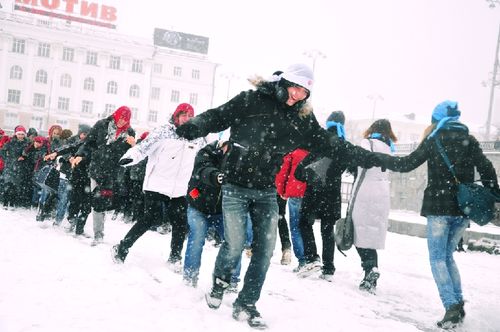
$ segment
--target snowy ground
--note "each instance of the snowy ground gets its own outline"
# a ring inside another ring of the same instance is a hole
[[[202,295],[210,287],[211,273],[217,250],[208,243],[204,254],[200,282],[197,290],[183,285],[181,276],[167,269],[165,261],[168,256],[170,235],[148,232],[136,243],[124,265],[115,265],[110,258],[110,246],[121,239],[131,226],[118,220],[107,219],[105,243],[96,247],[90,247],[91,239],[76,239],[61,229],[43,228],[36,222],[34,211],[8,211],[0,209],[0,332],[41,331],[102,332],[211,331],[251,331],[247,324],[231,319],[231,304],[237,295],[231,294],[226,296],[220,309],[215,311],[206,306]],[[335,256],[336,274],[332,284],[316,278],[298,279],[292,271],[296,261],[290,266],[280,266],[279,261],[281,256],[279,242],[257,307],[272,331],[385,331],[436,331],[435,323],[444,313],[432,278],[428,261],[425,239],[389,233],[387,240],[387,249],[379,252],[379,266],[381,273],[376,296],[358,291],[358,285],[362,276],[359,258],[354,250],[347,251],[347,258],[337,252]],[[465,322],[457,331],[500,331],[500,257],[477,252],[455,254],[462,276],[467,315]],[[92,233],[90,220],[85,231]],[[249,262],[245,256],[244,267]]]

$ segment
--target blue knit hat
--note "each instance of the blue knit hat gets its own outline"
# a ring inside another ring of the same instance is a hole
[[[432,116],[432,120],[431,118],[432,123],[436,123],[441,121],[442,119],[450,117],[459,117],[461,113],[458,109],[458,103],[454,101],[451,101],[447,100],[437,105],[433,111]]]

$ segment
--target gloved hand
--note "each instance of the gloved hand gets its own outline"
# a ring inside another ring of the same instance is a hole
[[[305,167],[300,164],[300,162],[296,169],[294,175],[297,180],[308,183],[308,184],[312,184],[315,182],[319,182],[321,181],[315,171],[310,168]]]
[[[211,173],[211,182],[220,185],[222,185],[226,183],[226,174],[221,172],[215,171]]]
[[[192,140],[201,136],[201,134],[199,128],[191,121],[189,121],[177,127],[176,132],[178,136],[185,138],[189,140]]]
[[[305,169],[302,164],[299,163],[296,168],[294,173],[294,177],[298,180],[304,182],[306,182],[306,174]]]
[[[123,158],[125,159],[121,159],[119,162],[119,165],[122,166],[126,166],[134,161],[132,160],[134,159],[128,158]]]

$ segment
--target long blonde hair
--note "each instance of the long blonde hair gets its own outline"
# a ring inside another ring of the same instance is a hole
[[[431,124],[427,127],[425,129],[422,136],[421,141],[421,142],[425,140],[433,131],[436,128],[437,124],[438,123],[435,123]]]

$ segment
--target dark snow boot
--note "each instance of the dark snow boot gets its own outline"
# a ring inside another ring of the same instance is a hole
[[[122,249],[121,245],[120,244],[116,244],[118,245],[115,245],[111,248],[112,258],[115,263],[119,264],[123,264],[125,259],[128,254],[128,250],[126,249]]]
[[[359,286],[359,289],[371,293],[375,293],[375,290],[377,285],[377,281],[380,276],[380,274],[377,268],[373,268],[370,270],[365,272],[365,276],[363,280],[361,282]]]
[[[461,313],[461,310],[463,310],[463,305],[460,303],[458,303],[451,306],[451,307],[447,309],[444,316],[442,320],[437,322],[437,326],[444,329],[450,329],[455,327],[462,321],[463,317]]]
[[[265,330],[268,326],[263,320],[260,314],[256,309],[255,305],[251,304],[241,304],[237,299],[233,304],[233,313],[232,315],[235,320],[242,321],[246,320],[250,327],[261,330]]]
[[[229,285],[230,284],[218,278],[215,278],[213,285],[210,292],[205,294],[205,298],[208,306],[212,309],[217,309],[220,307],[224,293],[224,291]]]

